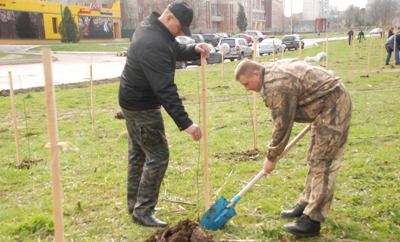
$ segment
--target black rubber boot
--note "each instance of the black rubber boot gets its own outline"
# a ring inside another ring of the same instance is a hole
[[[142,225],[148,227],[163,227],[167,226],[167,223],[163,221],[162,221],[150,214],[151,215],[139,215],[134,212],[132,215],[133,221],[134,222]]]
[[[304,237],[316,236],[320,234],[320,222],[316,221],[310,219],[309,216],[303,214],[297,221],[296,223],[284,225],[283,228],[286,231],[292,234],[297,236]]]
[[[297,204],[290,210],[284,210],[281,212],[281,216],[284,218],[298,218],[302,215],[304,210],[306,206],[304,205]]]

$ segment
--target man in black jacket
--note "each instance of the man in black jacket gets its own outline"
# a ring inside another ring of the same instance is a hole
[[[191,120],[186,112],[178,93],[176,84],[174,83],[175,67],[176,60],[182,61],[199,59],[201,55],[208,58],[210,50],[204,42],[194,45],[180,45],[175,41],[175,37],[184,34],[190,37],[191,33],[189,27],[193,18],[193,10],[187,3],[181,0],[177,0],[169,5],[162,14],[154,12],[142,22],[133,35],[127,55],[126,63],[121,76],[119,92],[119,103],[124,114],[129,137],[127,190],[128,208],[129,213],[132,213],[133,221],[145,226],[164,227],[167,223],[156,218],[152,214],[157,203],[160,187],[169,162],[169,150],[160,108],[162,106],[171,117],[181,131],[185,130],[196,141],[200,140],[202,136],[201,128]]]

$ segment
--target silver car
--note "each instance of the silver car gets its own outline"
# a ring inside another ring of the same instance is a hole
[[[264,39],[259,45],[259,46],[258,50],[261,57],[264,54],[268,54],[285,52],[286,50],[286,45],[282,43],[283,42],[279,39],[278,38],[274,38],[270,39]]]
[[[221,45],[225,43],[229,45],[230,49],[229,49],[228,53],[224,54],[224,59],[230,59],[232,62],[235,59],[241,60],[245,57],[251,58],[253,54],[253,50],[249,47],[249,45],[245,39],[241,38],[224,38],[226,39],[221,39],[218,46],[220,47]]]

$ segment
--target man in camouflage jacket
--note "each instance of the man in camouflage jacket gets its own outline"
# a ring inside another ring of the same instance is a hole
[[[339,78],[329,71],[320,67],[310,65],[297,59],[286,59],[271,63],[262,64],[249,60],[244,60],[236,66],[235,77],[247,90],[252,90],[260,93],[266,105],[271,111],[274,127],[272,135],[272,140],[268,146],[267,157],[264,162],[264,170],[267,175],[275,168],[278,158],[283,151],[289,140],[294,122],[305,123],[311,123],[311,141],[307,156],[309,168],[304,190],[301,195],[299,201],[293,209],[282,211],[281,216],[287,218],[299,218],[295,224],[287,224],[282,228],[286,231],[299,236],[314,236],[320,234],[320,223],[324,221],[330,208],[333,197],[336,178],[343,159],[350,123],[352,108],[351,97]]]

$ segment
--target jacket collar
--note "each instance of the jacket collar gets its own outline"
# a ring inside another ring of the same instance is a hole
[[[154,24],[160,28],[160,30],[164,32],[172,42],[173,40],[174,42],[175,38],[170,32],[158,19],[160,16],[161,15],[157,12],[153,11],[150,16],[149,19],[150,23]]]

